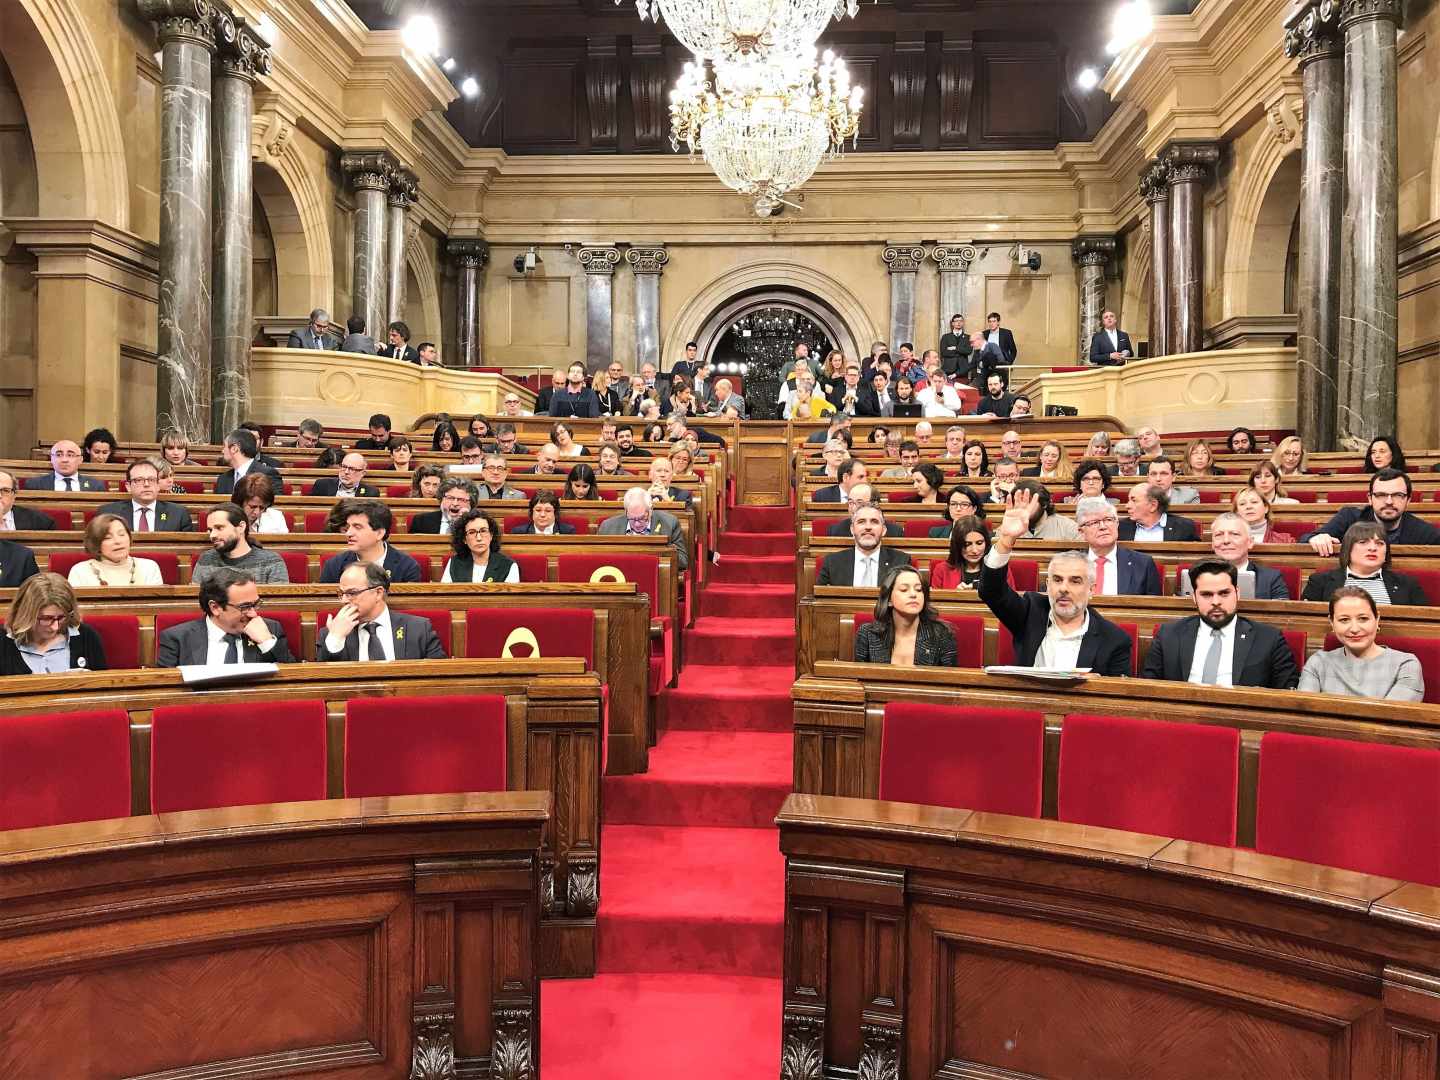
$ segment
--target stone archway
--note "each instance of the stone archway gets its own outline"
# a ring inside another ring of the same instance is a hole
[[[1299,206],[1301,162],[1297,140],[1287,141],[1271,134],[1259,148],[1237,187],[1225,261],[1225,317],[1284,313],[1286,260],[1291,232]]]
[[[715,350],[731,325],[743,315],[762,308],[779,308],[795,312],[807,318],[823,331],[830,340],[848,356],[858,356],[853,336],[835,311],[815,298],[797,290],[782,288],[754,290],[734,297],[713,312],[704,322],[694,339],[698,346],[698,356],[706,360],[712,360]]]
[[[410,232],[406,249],[407,281],[407,319],[415,336],[413,340],[418,343],[421,335],[437,344],[441,341],[442,319],[439,292],[432,252],[422,240],[420,230],[415,229]],[[408,314],[413,311],[418,312],[418,321]]]
[[[277,279],[277,314],[304,314],[317,307],[331,310],[335,304],[334,257],[323,177],[316,177],[295,142],[293,122],[269,102],[252,117],[252,168],[254,189],[264,208],[276,247]],[[336,313],[342,324],[346,314]]]

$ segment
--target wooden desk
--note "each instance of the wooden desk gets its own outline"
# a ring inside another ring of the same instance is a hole
[[[778,817],[787,870],[782,1060],[795,1076],[1010,1078],[1237,1080],[1325,1077],[1340,1080],[1435,1080],[1440,1022],[1440,890],[1246,852],[1090,827],[896,803],[791,795]]]
[[[548,818],[549,793],[528,791],[269,805],[131,818],[0,834],[0,1074],[10,1078],[154,1076],[440,1076],[433,1062],[452,1054],[463,1075],[493,1075],[500,1060],[534,1066],[539,1037],[537,886],[541,832]]]

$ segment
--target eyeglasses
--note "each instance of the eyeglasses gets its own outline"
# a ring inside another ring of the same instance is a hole
[[[76,451],[60,451],[52,451],[52,456],[59,458],[78,458],[82,456],[80,452]]]
[[[1398,492],[1384,493],[1371,491],[1370,498],[1383,501],[1387,500],[1404,501],[1408,501],[1411,497],[1410,493],[1404,492]]]
[[[337,589],[337,596],[341,599],[347,602],[352,601],[364,593],[372,590],[381,588],[381,586],[372,586],[358,589]]]
[[[158,476],[148,476],[136,475],[131,477],[128,482],[133,486],[138,485],[145,485],[158,484],[159,480]],[[0,493],[5,493],[1,489]]]
[[[504,400],[504,404],[509,405],[516,405],[520,404],[519,398],[508,398]]]
[[[58,626],[68,621],[69,615],[61,613],[57,615],[48,615],[40,614],[35,617],[35,622]]]
[[[1105,517],[1103,518],[1091,519],[1084,522],[1078,523],[1078,528],[1083,529],[1113,526],[1117,524],[1117,518]]]
[[[244,614],[254,615],[262,607],[263,601],[257,600],[258,601],[238,604],[225,603],[223,607],[231,607]]]
[[[15,494],[16,490],[14,487],[0,487],[0,496],[7,495],[11,495]]]
[[[343,464],[339,466],[339,471],[347,473],[357,472],[361,472],[365,471],[365,466],[352,466]]]
[[[486,535],[490,535],[492,531],[488,526],[482,525],[473,527],[466,528],[464,534],[466,538],[476,538]]]

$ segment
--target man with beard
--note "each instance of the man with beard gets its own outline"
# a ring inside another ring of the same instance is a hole
[[[1409,475],[1401,470],[1386,468],[1377,470],[1370,478],[1368,507],[1349,506],[1341,510],[1317,531],[1302,537],[1320,556],[1331,557],[1339,550],[1342,539],[1350,526],[1361,521],[1375,521],[1384,528],[1389,545],[1427,545],[1440,544],[1440,530],[1409,512],[1413,491]]]
[[[1067,670],[1084,667],[1100,675],[1127,677],[1131,672],[1132,645],[1128,634],[1089,607],[1093,584],[1092,571],[1085,554],[1077,550],[1053,555],[1044,574],[1045,592],[1017,593],[1008,581],[1008,564],[1016,541],[1030,533],[1034,492],[1017,488],[994,537],[993,545],[983,560],[978,595],[1013,636],[1016,665]]]
[[[192,583],[199,585],[222,568],[246,573],[259,584],[289,584],[288,570],[280,555],[251,544],[248,539],[249,523],[244,511],[233,503],[214,508],[207,516],[207,531],[212,550],[200,555],[192,572]]]
[[[912,564],[910,554],[898,549],[883,547],[881,542],[885,532],[885,523],[882,511],[873,505],[857,508],[851,518],[851,532],[855,542],[854,547],[828,554],[822,562],[816,580],[816,586],[858,587],[878,590],[879,582],[892,567]]]
[[[1292,651],[1280,631],[1238,616],[1238,574],[1233,564],[1209,558],[1190,566],[1188,573],[1198,614],[1156,627],[1144,667],[1143,677],[1214,686],[1237,686],[1294,689],[1299,676]]]

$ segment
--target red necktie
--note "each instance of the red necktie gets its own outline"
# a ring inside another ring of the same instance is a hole
[[[139,508],[140,520],[138,531],[144,532],[151,531],[151,525],[149,519],[149,509],[144,507]]]
[[[1107,560],[1104,556],[1096,559],[1096,579],[1095,594],[1100,595],[1104,594],[1105,579]]]

